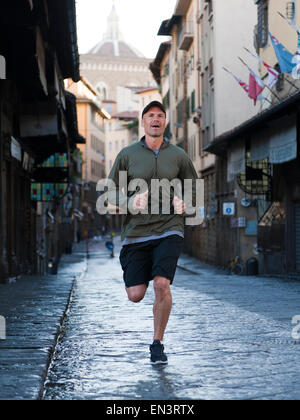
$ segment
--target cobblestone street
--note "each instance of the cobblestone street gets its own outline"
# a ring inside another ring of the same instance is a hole
[[[117,243],[116,259],[110,259],[103,243],[94,241],[90,247],[90,258],[85,276],[76,280],[71,299],[71,303],[49,372],[45,388],[44,399],[121,399],[146,400],[203,399],[207,400],[224,399],[300,399],[300,341],[292,337],[292,318],[300,312],[299,301],[300,283],[275,279],[230,276],[188,257],[181,257],[173,288],[173,309],[165,337],[165,347],[170,363],[164,367],[154,367],[150,364],[148,347],[152,340],[152,305],[154,296],[151,285],[144,300],[138,304],[129,303],[124,289],[121,270],[118,259],[119,248]]]

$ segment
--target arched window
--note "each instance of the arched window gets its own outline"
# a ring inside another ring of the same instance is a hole
[[[108,90],[107,85],[103,82],[99,82],[96,87],[97,91],[99,94],[101,100],[105,100],[108,99]]]

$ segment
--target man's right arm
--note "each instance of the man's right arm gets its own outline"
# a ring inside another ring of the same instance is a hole
[[[108,188],[107,195],[109,203],[117,207],[121,210],[127,210],[128,203],[127,188],[127,183],[128,159],[126,155],[121,151],[118,155],[116,159],[108,177],[108,181],[107,186]]]

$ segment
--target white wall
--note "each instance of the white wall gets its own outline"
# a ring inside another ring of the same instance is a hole
[[[223,133],[236,127],[256,114],[260,108],[259,104],[254,107],[253,102],[233,78],[222,69],[223,66],[229,69],[245,82],[249,83],[249,73],[246,67],[242,64],[238,58],[239,55],[249,66],[258,73],[258,64],[257,60],[249,55],[242,47],[245,47],[254,52],[253,39],[254,41],[254,28],[257,23],[257,7],[252,0],[214,0],[214,58],[215,88],[215,136],[219,136]]]

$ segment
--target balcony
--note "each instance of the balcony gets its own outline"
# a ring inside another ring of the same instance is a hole
[[[194,40],[194,36],[193,23],[192,21],[186,21],[182,28],[182,29],[179,35],[179,39],[178,48],[181,50],[188,51]]]

